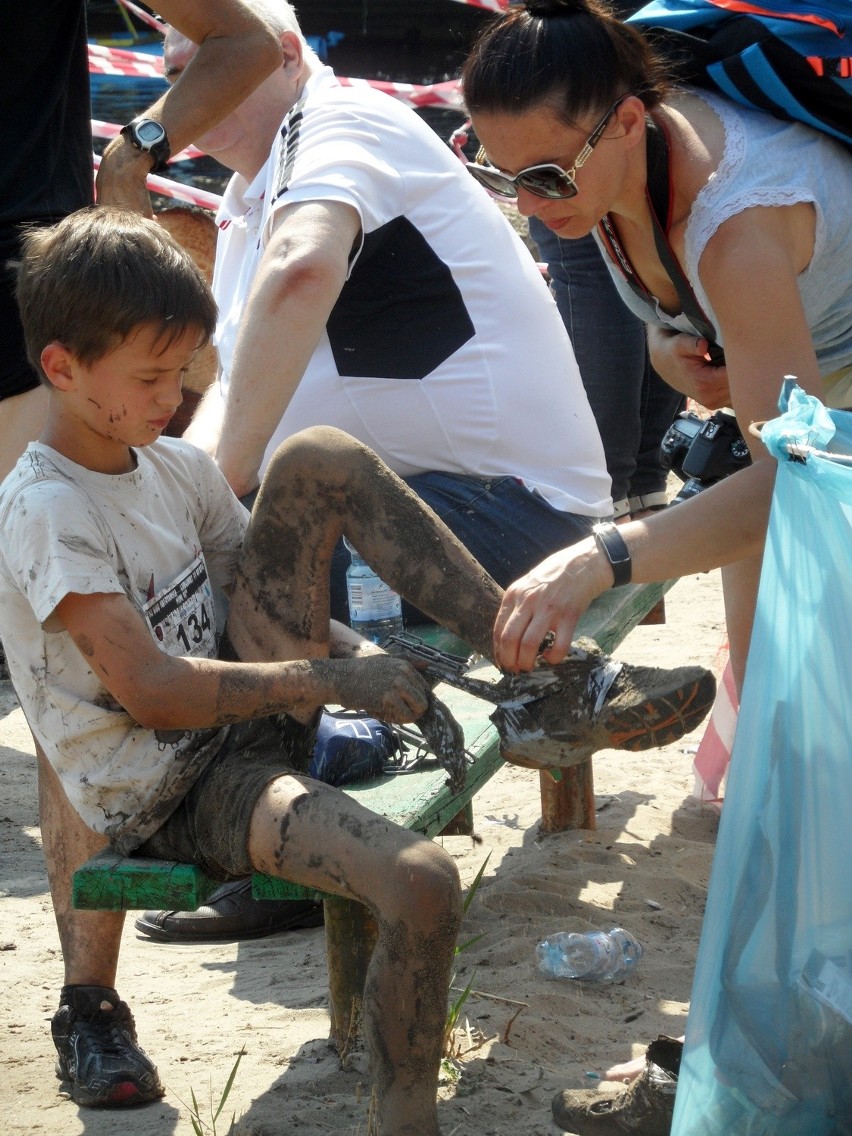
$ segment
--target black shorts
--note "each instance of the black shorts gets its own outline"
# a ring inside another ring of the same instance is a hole
[[[20,229],[0,228],[0,401],[39,387],[39,378],[27,359],[23,332],[14,293],[17,273],[17,261],[20,255],[21,239]]]
[[[133,855],[196,864],[213,878],[225,880],[246,877],[252,870],[247,850],[250,822],[258,800],[266,786],[279,776],[306,773],[312,755],[320,711],[311,724],[303,725],[284,714],[231,725],[228,739],[166,822]]]

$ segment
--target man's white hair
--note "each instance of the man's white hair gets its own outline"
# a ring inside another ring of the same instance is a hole
[[[318,58],[307,42],[299,24],[297,14],[293,5],[287,0],[248,0],[249,4],[278,35],[285,31],[295,33],[302,42],[304,55],[319,64]]]
[[[284,31],[289,31],[297,34],[304,40],[295,9],[289,0],[249,0],[249,6],[253,9],[279,34]]]

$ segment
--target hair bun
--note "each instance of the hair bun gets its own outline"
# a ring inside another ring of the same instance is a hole
[[[531,16],[543,18],[555,16],[563,16],[588,12],[588,6],[585,0],[525,0],[524,6]]]

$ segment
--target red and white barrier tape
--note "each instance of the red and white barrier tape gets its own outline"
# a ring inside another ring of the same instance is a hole
[[[380,90],[415,108],[430,106],[441,106],[461,111],[462,105],[458,81],[452,80],[431,84],[413,84],[355,78],[340,78],[341,84],[350,86],[365,85]],[[99,45],[89,44],[89,70],[93,74],[155,79],[162,79],[162,60],[157,56]]]
[[[89,43],[88,48],[89,70],[91,74],[156,79],[164,81],[162,71],[162,60],[160,56]]]
[[[165,33],[165,26],[162,22],[145,10],[128,0],[118,0],[123,7],[142,22],[163,34]]]
[[[149,190],[170,198],[199,206],[212,211],[217,211],[222,199],[220,195],[206,190],[177,182],[159,175],[149,174],[147,180]],[[93,162],[95,171],[99,168],[101,158],[97,155],[93,155]]]
[[[467,4],[471,6],[478,7],[494,11],[502,11],[508,8],[510,0],[456,0],[459,2]]]
[[[345,86],[369,86],[392,96],[412,107],[417,108],[428,106],[442,106],[462,111],[462,103],[458,81],[451,80],[429,85],[410,84],[386,81],[339,77],[339,82]]]

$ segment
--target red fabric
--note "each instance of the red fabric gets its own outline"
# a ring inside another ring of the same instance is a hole
[[[736,727],[739,707],[735,684],[726,644],[724,648],[725,665],[710,718],[694,760],[696,779],[694,795],[707,802],[721,803],[723,796],[722,787],[727,773]]]

